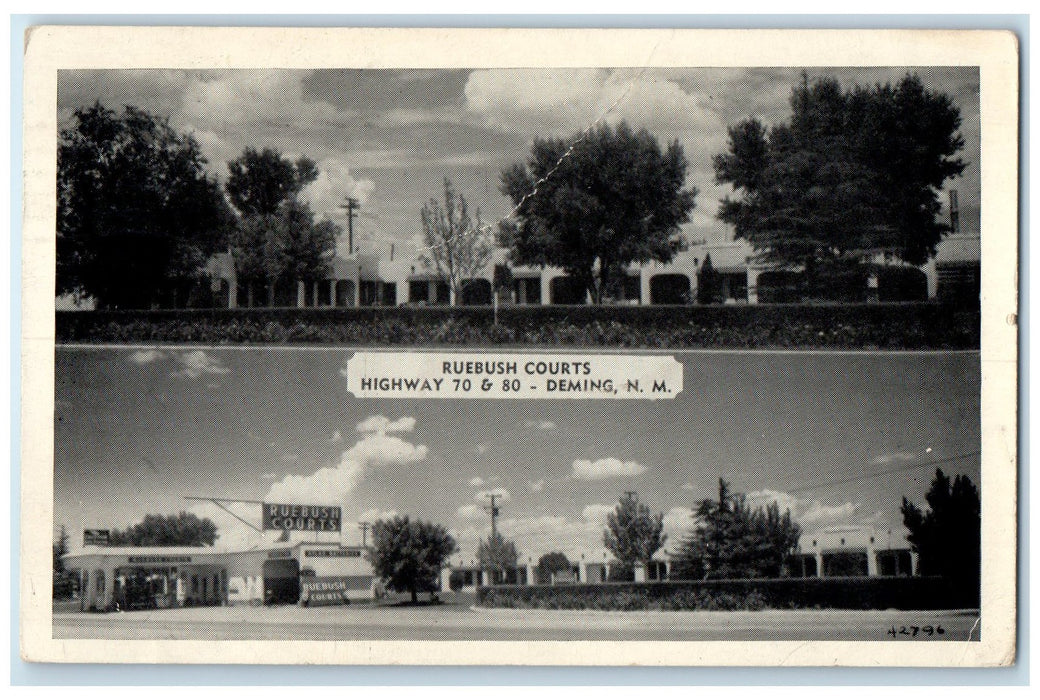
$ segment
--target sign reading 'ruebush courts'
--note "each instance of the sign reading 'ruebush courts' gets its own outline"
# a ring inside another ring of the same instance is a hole
[[[358,397],[525,399],[673,399],[683,390],[683,370],[680,362],[668,355],[448,353],[358,352],[348,362],[342,373],[347,379],[349,391]]]
[[[273,504],[263,503],[263,530],[282,530],[328,532],[334,531],[341,532],[341,508],[337,506],[304,505],[292,504]]]

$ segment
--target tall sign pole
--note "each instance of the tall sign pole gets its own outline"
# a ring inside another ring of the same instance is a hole
[[[371,526],[371,524],[367,522],[361,522],[357,525],[362,532],[363,541],[362,544],[363,547],[367,547],[367,533]]]

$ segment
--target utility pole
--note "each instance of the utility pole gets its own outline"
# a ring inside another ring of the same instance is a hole
[[[367,548],[367,533],[371,525],[370,523],[366,522],[361,522],[357,525],[362,532],[363,540],[362,546]]]
[[[492,540],[496,539],[497,531],[497,517],[499,514],[499,509],[496,505],[496,499],[501,499],[501,494],[492,493],[485,496],[485,497],[490,499],[490,505],[484,507],[487,512],[489,512],[491,519],[491,532]]]
[[[352,197],[348,197],[340,208],[345,209],[347,213],[348,229],[348,256],[353,254],[353,221],[355,214],[355,210],[360,208],[358,200]]]
[[[494,560],[495,557],[493,548],[497,543],[497,517],[499,514],[499,509],[496,504],[496,500],[501,498],[501,494],[489,493],[484,496],[490,500],[490,505],[483,508],[490,514],[491,522],[491,537],[488,542],[489,548],[489,552]],[[496,585],[498,582],[498,573],[497,562],[492,561],[492,576],[491,585]]]

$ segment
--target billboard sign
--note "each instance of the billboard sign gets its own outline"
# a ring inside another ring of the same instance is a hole
[[[350,603],[348,593],[352,591],[356,593],[367,589],[371,584],[371,577],[349,576],[302,576],[301,581],[301,599],[307,606],[345,605]]]
[[[328,532],[341,532],[341,508],[337,506],[332,506],[262,503],[262,521],[264,530]]]
[[[109,544],[110,532],[108,529],[84,529],[83,534],[83,546],[106,546]]]

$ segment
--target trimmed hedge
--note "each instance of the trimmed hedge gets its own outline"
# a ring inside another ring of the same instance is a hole
[[[801,578],[688,581],[663,581],[632,583],[479,587],[475,601],[482,607],[587,610],[750,610],[773,609],[887,609],[919,610],[976,608],[979,604],[978,592],[965,591],[938,577],[849,577],[845,578]]]
[[[497,325],[490,307],[407,307],[230,309],[130,311],[63,311],[56,314],[57,342],[138,343],[147,342],[261,344],[301,343],[391,346],[500,345],[645,348],[706,348],[975,349],[979,347],[979,311],[930,302],[926,303],[833,304],[808,305],[780,304],[718,306],[509,306],[500,309]]]

